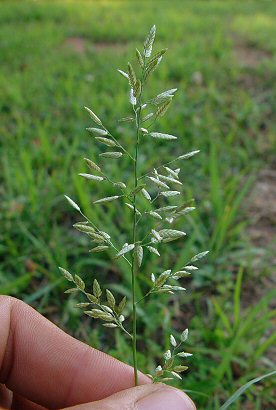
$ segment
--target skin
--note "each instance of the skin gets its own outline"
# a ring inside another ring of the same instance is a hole
[[[161,385],[152,385],[147,377],[140,373],[139,380],[140,386],[133,389],[133,368],[109,356],[78,341],[65,333],[29,306],[18,300],[10,297],[0,296],[0,409],[27,410],[64,409],[80,410],[117,409],[123,410],[140,408],[134,404],[141,398],[164,389],[170,393],[177,390]],[[182,409],[196,409],[191,401],[186,397],[189,406]]]

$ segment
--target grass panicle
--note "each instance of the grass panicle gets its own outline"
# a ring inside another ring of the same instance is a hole
[[[73,226],[77,229],[87,235],[95,246],[89,252],[96,253],[108,251],[112,247],[115,252],[114,259],[124,258],[129,267],[131,278],[131,313],[128,321],[132,321],[132,330],[124,327],[125,316],[123,313],[126,302],[125,297],[117,307],[115,297],[110,290],[106,289],[107,302],[102,300],[102,291],[98,281],[94,280],[93,290],[92,294],[86,292],[83,280],[77,275],[73,275],[60,267],[62,273],[66,279],[75,284],[75,288],[71,288],[69,292],[81,292],[88,298],[88,303],[77,303],[77,307],[84,310],[85,314],[95,319],[100,319],[105,327],[114,328],[119,328],[132,339],[132,349],[134,373],[134,384],[138,385],[137,334],[137,324],[139,319],[137,311],[137,305],[153,294],[172,294],[187,290],[177,282],[190,275],[191,264],[205,256],[208,252],[203,252],[194,256],[186,265],[179,270],[168,269],[157,275],[152,273],[150,277],[151,285],[142,297],[137,298],[137,283],[140,273],[143,269],[143,260],[145,251],[158,256],[165,251],[164,246],[169,242],[180,240],[186,236],[185,232],[172,228],[176,218],[185,216],[192,209],[183,205],[182,192],[173,188],[183,186],[179,176],[180,168],[172,169],[165,166],[181,160],[189,158],[198,153],[198,149],[174,158],[166,164],[156,164],[155,168],[146,173],[144,183],[140,185],[141,173],[140,157],[143,150],[144,138],[153,137],[152,143],[158,148],[158,141],[173,143],[178,138],[173,135],[157,131],[150,131],[140,126],[148,119],[153,118],[149,128],[157,127],[158,118],[164,115],[176,92],[176,88],[165,91],[145,102],[144,97],[145,88],[149,88],[149,76],[157,69],[166,50],[159,51],[150,59],[157,28],[153,25],[144,43],[144,48],[142,53],[136,48],[136,56],[139,62],[136,72],[130,61],[127,66],[127,72],[118,70],[129,82],[129,99],[133,115],[134,138],[128,141],[128,145],[124,146],[105,128],[104,123],[91,109],[85,107],[94,123],[102,128],[88,127],[88,131],[95,135],[95,141],[111,147],[116,147],[120,151],[106,151],[99,154],[99,161],[103,160],[100,167],[93,160],[85,158],[86,166],[102,175],[82,173],[77,174],[87,180],[101,182],[105,180],[113,185],[116,191],[121,191],[120,195],[115,195],[93,200],[94,205],[104,205],[122,199],[121,206],[130,208],[132,215],[129,243],[119,244],[108,234],[102,231],[86,217],[77,204],[66,195],[67,202],[86,219],[86,224],[78,223]],[[173,335],[169,335],[173,351],[167,350],[164,356],[164,366],[158,365],[152,377],[153,381],[168,381],[172,378],[182,379],[180,374],[189,368],[178,363],[192,355],[181,350],[188,336],[188,329],[181,334],[179,344]],[[104,158],[120,159],[124,153],[128,153],[132,163],[132,175],[127,184],[119,182],[111,182],[111,176],[105,175],[103,171],[105,167]],[[147,229],[146,235],[142,235],[141,224]],[[152,111],[144,116],[143,110],[149,109]],[[143,197],[147,200],[149,204],[144,204]],[[123,202],[126,198],[130,202]]]

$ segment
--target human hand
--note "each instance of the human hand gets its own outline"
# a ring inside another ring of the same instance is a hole
[[[0,409],[27,410],[61,409],[74,410],[179,410],[195,410],[195,406],[188,396],[176,389],[160,384],[151,384],[148,378],[141,374],[139,381],[141,385],[133,388],[133,369],[109,356],[78,341],[65,333],[33,309],[19,300],[0,295],[0,384]]]

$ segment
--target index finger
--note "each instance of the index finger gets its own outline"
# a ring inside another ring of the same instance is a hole
[[[122,390],[133,387],[133,368],[109,356],[78,341],[65,333],[29,306],[18,300],[10,297],[0,296],[0,383],[5,383],[7,387],[32,401],[48,408],[61,408],[101,399]],[[140,383],[149,383],[148,379],[142,375]]]

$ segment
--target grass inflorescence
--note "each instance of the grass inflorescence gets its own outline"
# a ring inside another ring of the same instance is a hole
[[[95,183],[109,183],[117,194],[93,200],[94,206],[120,202],[123,207],[131,210],[132,216],[129,229],[124,227],[130,234],[127,242],[120,244],[112,235],[112,231],[106,232],[87,217],[76,202],[66,195],[68,203],[85,219],[73,225],[76,229],[89,237],[91,241],[92,253],[106,252],[111,248],[115,254],[114,259],[122,258],[129,268],[131,301],[130,319],[132,323],[132,331],[126,329],[123,323],[125,321],[124,310],[126,303],[126,294],[118,305],[112,292],[106,288],[106,302],[103,303],[101,286],[95,278],[93,284],[93,293],[87,293],[85,283],[77,274],[73,275],[63,268],[60,269],[65,278],[76,285],[65,292],[70,293],[81,292],[87,297],[87,302],[76,304],[78,308],[84,309],[84,313],[92,318],[102,320],[105,327],[121,329],[132,341],[132,350],[134,374],[134,384],[138,385],[137,339],[138,305],[152,295],[167,294],[172,295],[176,292],[187,290],[177,282],[181,279],[189,277],[193,271],[199,268],[194,264],[209,252],[207,251],[194,255],[180,270],[167,269],[157,276],[152,272],[150,277],[151,283],[142,296],[137,299],[137,290],[140,271],[144,269],[143,259],[145,253],[151,253],[159,257],[164,250],[164,245],[170,242],[185,238],[186,232],[174,228],[175,221],[186,217],[195,207],[188,206],[180,190],[182,186],[180,176],[182,162],[198,154],[200,150],[195,150],[179,155],[163,163],[157,163],[150,171],[141,172],[141,157],[145,142],[149,139],[158,148],[158,140],[167,143],[177,139],[175,135],[154,131],[159,119],[164,116],[171,105],[176,88],[163,91],[154,97],[144,98],[144,92],[150,77],[159,66],[167,49],[152,53],[156,30],[153,25],[145,41],[142,52],[136,49],[136,54],[139,70],[138,72],[129,61],[126,72],[120,69],[118,71],[129,83],[129,100],[133,114],[127,118],[134,128],[134,140],[129,139],[125,145],[104,125],[105,121],[101,119],[89,108],[85,108],[96,127],[86,128],[94,136],[96,141],[110,150],[99,153],[100,165],[97,160],[84,158],[86,164],[91,173],[78,173],[82,178]],[[178,351],[188,337],[188,328],[182,332],[179,344],[173,335],[169,335],[172,350],[167,350],[164,355],[164,366],[158,365],[152,377],[153,381],[168,381],[174,378],[182,379],[181,374],[189,367],[179,364],[179,359],[187,358],[193,354]],[[113,176],[105,172],[105,158],[120,160],[124,155],[128,157],[133,165],[128,182],[114,181]]]

